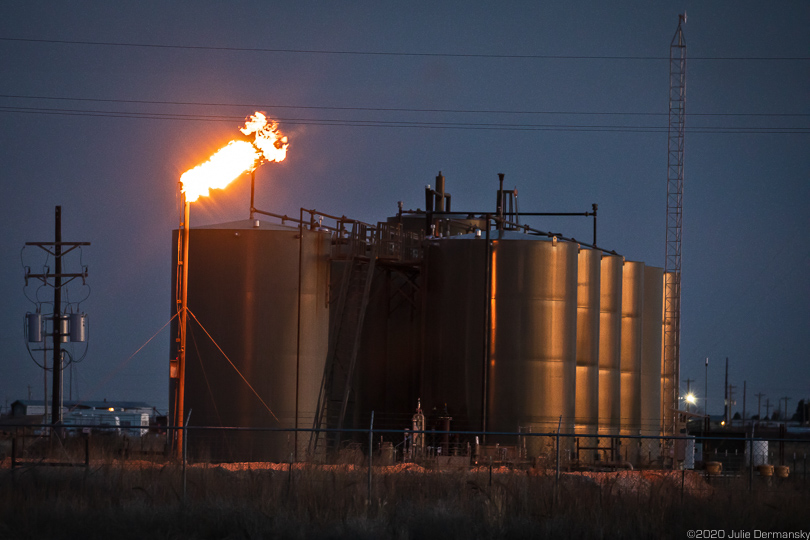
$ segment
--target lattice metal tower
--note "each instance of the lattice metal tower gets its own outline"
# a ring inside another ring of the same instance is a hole
[[[678,407],[680,371],[679,347],[680,338],[681,274],[682,210],[684,172],[684,144],[686,47],[682,27],[686,20],[686,15],[679,15],[678,26],[670,46],[669,79],[669,118],[668,141],[667,196],[665,277],[664,304],[664,346],[662,364],[662,430],[665,435],[674,434],[676,419],[675,411]]]

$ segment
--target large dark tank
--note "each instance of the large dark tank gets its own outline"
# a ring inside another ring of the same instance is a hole
[[[299,228],[247,220],[190,229],[188,307],[190,311],[187,344],[184,411],[191,416],[188,426],[214,426],[256,428],[308,428],[312,426],[326,356],[329,312],[327,299],[329,238],[325,233],[305,230],[301,238]],[[187,440],[190,455],[213,460],[238,461],[270,460],[283,461],[306,446],[308,439],[291,431],[190,431]],[[176,254],[177,234],[175,230],[173,240]],[[175,400],[173,386],[170,404]]]

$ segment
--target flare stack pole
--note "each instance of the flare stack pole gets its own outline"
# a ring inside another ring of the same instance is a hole
[[[187,308],[189,232],[190,203],[183,194],[184,214],[181,232],[182,248],[178,250],[178,266],[180,266],[179,300],[178,306],[179,326],[179,335],[175,419],[175,424],[177,428],[176,449],[178,459],[182,459],[183,454],[184,400],[185,367],[186,353],[187,317],[188,312]]]

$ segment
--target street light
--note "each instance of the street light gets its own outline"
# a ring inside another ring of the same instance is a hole
[[[697,400],[695,394],[690,392],[691,393],[686,394],[684,399],[687,404],[687,412],[689,412],[689,406],[696,404]]]
[[[177,311],[179,319],[177,363],[171,366],[171,377],[177,380],[176,384],[174,425],[178,428],[176,432],[176,450],[178,458],[182,458],[183,445],[185,372],[187,325],[188,313],[187,301],[188,297],[188,262],[190,227],[190,203],[196,201],[199,196],[208,196],[210,189],[223,189],[242,174],[253,171],[264,161],[282,161],[286,156],[289,139],[278,131],[277,122],[269,122],[263,113],[257,112],[246,120],[245,127],[239,130],[245,135],[255,134],[254,141],[234,140],[211,156],[209,160],[185,172],[180,179],[184,211],[181,234],[178,240],[182,245],[182,249],[178,249],[178,268],[183,269],[178,275],[177,291],[179,296],[177,300]]]

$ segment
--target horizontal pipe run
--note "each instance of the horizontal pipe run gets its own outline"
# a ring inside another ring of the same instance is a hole
[[[312,223],[312,219],[315,215],[334,220],[341,223],[356,224],[364,225],[371,229],[376,229],[376,227],[361,221],[348,218],[345,216],[334,216],[312,209],[307,209],[303,208],[300,210],[311,215],[309,220],[304,220],[294,217],[261,210],[254,208],[251,212],[275,218],[285,221],[289,221],[294,223],[307,224]],[[334,227],[330,227],[327,226],[323,227],[333,230],[338,230]]]
[[[509,213],[518,216],[573,216],[592,217],[596,212],[512,212]],[[492,214],[492,212],[482,212],[460,211],[456,210],[452,211],[432,211],[431,213],[435,215],[461,214],[484,217],[488,214]],[[417,210],[402,210],[403,215],[411,214],[422,215],[426,212],[418,208]]]
[[[602,251],[613,255],[622,256],[614,250],[608,250],[589,243],[572,238],[566,237],[558,233],[537,230],[532,228],[527,225],[521,225],[510,221],[502,220],[503,224],[511,226],[523,231],[527,234],[531,234],[537,236],[544,236],[550,238],[555,237],[559,240],[567,242],[575,243],[588,248]],[[497,217],[490,214],[487,214],[478,219],[486,219],[490,221],[499,221]]]

